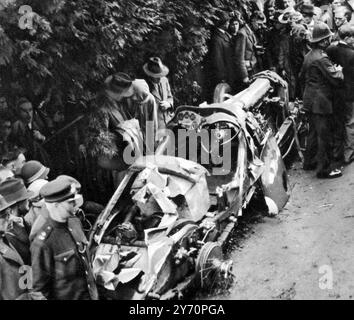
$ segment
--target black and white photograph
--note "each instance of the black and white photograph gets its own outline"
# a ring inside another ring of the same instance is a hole
[[[128,301],[120,305],[121,315],[150,319],[173,316],[227,316],[236,310],[230,301],[261,300],[354,300],[354,294],[354,46],[354,0],[0,0],[0,300],[73,300]]]

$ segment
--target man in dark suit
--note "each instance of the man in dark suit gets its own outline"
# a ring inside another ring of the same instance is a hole
[[[76,213],[83,202],[82,196],[78,194],[77,187],[70,177],[65,178],[58,178],[48,183],[41,188],[40,195],[44,198],[48,212],[48,217],[45,222],[39,230],[31,245],[33,276],[33,290],[32,295],[35,300],[98,300],[98,294],[91,265],[89,258],[87,246],[88,242],[84,234],[82,226],[79,220],[74,218]]]
[[[32,103],[26,98],[20,98],[17,104],[18,120],[12,124],[12,130],[11,134],[10,139],[16,145],[27,150],[26,154],[27,158],[32,159],[38,160],[45,164],[45,165],[49,165],[50,163],[49,155],[43,147],[42,144],[46,139],[46,134],[47,128],[46,124],[39,115],[34,109]]]
[[[232,53],[232,39],[228,32],[229,24],[231,19],[230,15],[224,12],[220,12],[219,19],[209,45],[209,53],[207,59],[207,66],[205,91],[205,98],[211,102],[215,88],[220,82],[225,82],[231,85],[233,81],[234,74],[233,70]]]
[[[350,164],[354,159],[354,26],[348,24],[339,29],[339,35],[342,40],[336,45],[332,45],[327,49],[327,53],[333,62],[343,67],[344,81],[344,88],[341,92],[343,95],[342,100],[344,100],[344,116],[345,134],[344,157],[345,163]]]
[[[303,99],[304,105],[304,111],[309,115],[310,121],[310,130],[307,149],[305,155],[304,169],[313,169],[317,161],[317,178],[335,178],[342,175],[341,171],[333,168],[333,153],[331,141],[332,134],[331,132],[333,116],[333,93],[334,89],[340,86],[342,82],[343,76],[342,72],[337,70],[324,51],[330,44],[332,34],[329,28],[325,23],[319,22],[314,27],[311,41],[314,48],[306,55],[302,71],[303,78],[305,79],[305,87]],[[316,144],[317,146],[317,155],[316,152]]]
[[[254,75],[257,71],[257,54],[256,50],[257,42],[256,36],[249,26],[245,22],[241,27],[237,35],[235,40],[234,57],[235,69],[237,78],[236,83],[237,91],[241,90],[245,86],[249,83],[250,77]]]

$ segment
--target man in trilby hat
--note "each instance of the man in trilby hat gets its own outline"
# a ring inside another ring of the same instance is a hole
[[[158,106],[158,129],[162,129],[166,127],[167,123],[171,120],[174,115],[174,101],[169,82],[166,76],[168,75],[169,71],[168,67],[164,65],[159,57],[151,57],[148,61],[143,67],[144,72],[148,78],[146,80],[149,86],[151,94],[153,95]]]
[[[0,194],[0,300],[26,300],[30,299],[29,294],[31,283],[31,274],[29,265],[27,265],[27,271],[30,273],[28,278],[29,282],[22,281],[24,274],[20,271],[26,272],[26,263],[24,262],[22,257],[13,245],[8,240],[6,236],[10,221],[10,208],[15,202],[7,202],[5,198]]]
[[[315,12],[315,7],[311,4],[305,4],[301,7],[301,11],[300,11],[304,19],[304,23],[305,23],[309,31],[312,33],[314,26],[315,22],[314,18]]]
[[[129,135],[129,140],[135,143],[133,147],[135,154],[141,154],[141,146],[144,142],[147,150],[154,149],[156,131],[158,127],[157,112],[157,106],[154,98],[150,92],[149,87],[145,80],[132,78],[131,76],[125,73],[119,72],[108,77],[105,81],[102,91],[93,102],[93,111],[89,117],[88,132],[86,142],[87,149],[93,158],[97,158],[99,166],[105,169],[112,170],[114,186],[117,187],[125,174],[125,170],[132,164],[124,158],[124,153],[129,142],[123,136]]]
[[[31,263],[30,253],[29,249],[30,245],[29,239],[30,227],[25,220],[24,217],[29,211],[29,200],[33,193],[27,190],[22,180],[14,177],[3,182],[0,186],[0,194],[4,197],[7,202],[13,204],[9,207],[10,219],[9,227],[6,234],[7,240],[14,246],[21,256],[26,265],[30,265]]]

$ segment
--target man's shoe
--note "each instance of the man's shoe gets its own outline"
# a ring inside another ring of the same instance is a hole
[[[317,174],[317,178],[322,179],[331,179],[338,178],[342,176],[342,171],[338,169],[335,169],[333,170],[329,173],[319,173]]]

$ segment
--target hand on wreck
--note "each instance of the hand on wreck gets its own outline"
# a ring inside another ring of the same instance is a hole
[[[167,110],[171,108],[171,104],[169,102],[165,101],[161,101],[160,104],[160,109],[163,111]]]

